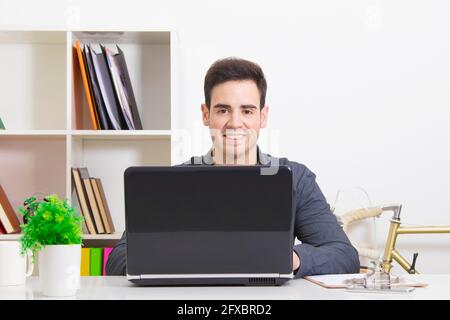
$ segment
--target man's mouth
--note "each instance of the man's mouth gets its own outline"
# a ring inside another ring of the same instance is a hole
[[[248,134],[246,132],[232,133],[228,132],[223,134],[224,139],[229,142],[233,144],[238,144],[242,142],[247,138]]]

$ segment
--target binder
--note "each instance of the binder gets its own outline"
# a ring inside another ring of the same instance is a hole
[[[86,59],[87,70],[91,85],[92,89],[93,96],[100,124],[101,129],[106,130],[111,129],[111,125],[108,117],[107,112],[105,105],[99,86],[97,78],[95,72],[89,45],[85,45],[84,48],[83,53]]]
[[[116,88],[116,92],[119,98],[124,116],[124,117],[127,122],[129,129],[133,129],[142,130],[142,125],[138,110],[136,101],[124,55],[123,51],[116,44],[117,53],[113,53],[109,48],[104,48],[104,50],[108,63]]]
[[[98,82],[101,94],[103,98],[106,110],[113,129],[117,130],[128,129],[123,119],[122,115],[113,85],[106,59],[106,58],[103,52],[97,53],[94,50],[90,45],[89,47],[94,67],[95,72]]]
[[[102,275],[103,263],[103,248],[90,248],[90,276],[100,276]]]
[[[112,247],[105,247],[103,253],[103,266],[102,275],[104,276],[108,275],[106,273],[106,267],[109,256],[113,249]]]
[[[134,125],[130,107],[129,107],[127,98],[123,88],[121,76],[119,73],[118,67],[114,58],[111,50],[102,46],[102,50],[107,60],[107,62],[111,76],[121,112],[126,125],[129,130],[134,130]]]
[[[81,262],[80,275],[83,276],[89,276],[90,274],[90,248],[82,248],[81,251]]]
[[[87,74],[83,55],[81,47],[79,40],[75,40],[75,45],[79,63],[82,78],[85,91],[85,95],[87,100],[89,110],[92,124],[95,130],[98,130],[99,128],[98,116],[97,116],[94,104]]]

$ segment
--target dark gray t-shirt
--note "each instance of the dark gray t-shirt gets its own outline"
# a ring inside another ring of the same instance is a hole
[[[292,169],[295,207],[295,220],[294,235],[302,243],[294,245],[293,249],[301,259],[300,267],[295,274],[295,278],[318,274],[355,273],[359,272],[360,263],[357,252],[338,223],[316,181],[316,176],[305,165],[282,158],[277,158],[261,152],[258,147],[258,163],[269,166],[268,170],[279,165],[287,165]],[[109,255],[105,272],[109,275],[126,275],[126,238],[125,233]],[[199,157],[193,157],[182,165],[213,165],[211,150],[206,155]]]

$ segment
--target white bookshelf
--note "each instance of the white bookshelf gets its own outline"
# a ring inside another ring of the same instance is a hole
[[[173,91],[174,39],[172,32],[163,30],[115,31],[111,30],[61,31],[0,30],[0,69],[4,76],[0,78],[0,115],[7,129],[0,131],[0,180],[14,208],[18,208],[26,198],[38,191],[47,194],[54,193],[71,200],[74,205],[78,202],[71,183],[71,167],[87,167],[91,176],[101,178],[116,231],[113,235],[83,235],[84,242],[93,245],[111,245],[120,238],[125,227],[123,180],[123,172],[128,166],[145,165],[171,165]],[[87,105],[81,81],[74,58],[73,46],[77,38],[83,43],[101,43],[107,46],[118,44],[124,52],[144,130],[94,130],[90,124]],[[0,240],[19,239],[20,235],[0,235]]]

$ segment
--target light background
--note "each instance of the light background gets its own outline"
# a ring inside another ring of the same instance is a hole
[[[0,27],[37,30],[106,28],[111,29],[139,29],[166,28],[175,32],[177,38],[176,103],[173,107],[172,128],[188,133],[189,139],[178,146],[172,162],[181,162],[192,154],[203,154],[209,147],[208,133],[201,123],[200,105],[203,101],[203,77],[210,64],[220,57],[236,56],[253,60],[262,66],[268,81],[267,103],[270,107],[269,125],[262,135],[260,144],[264,151],[303,163],[316,173],[318,183],[331,205],[338,190],[345,190],[336,206],[337,214],[369,203],[363,193],[353,187],[360,186],[368,192],[373,205],[403,203],[402,220],[416,224],[450,224],[450,125],[450,1],[374,1],[359,0],[273,1],[201,1],[197,0],[127,1],[43,1],[0,0]],[[406,258],[410,259],[413,252],[420,252],[416,268],[423,273],[450,273],[450,235],[401,236],[397,245]],[[383,245],[388,220],[377,219],[375,231],[371,222],[355,226],[349,236],[364,243]],[[394,270],[402,272],[397,265]]]

